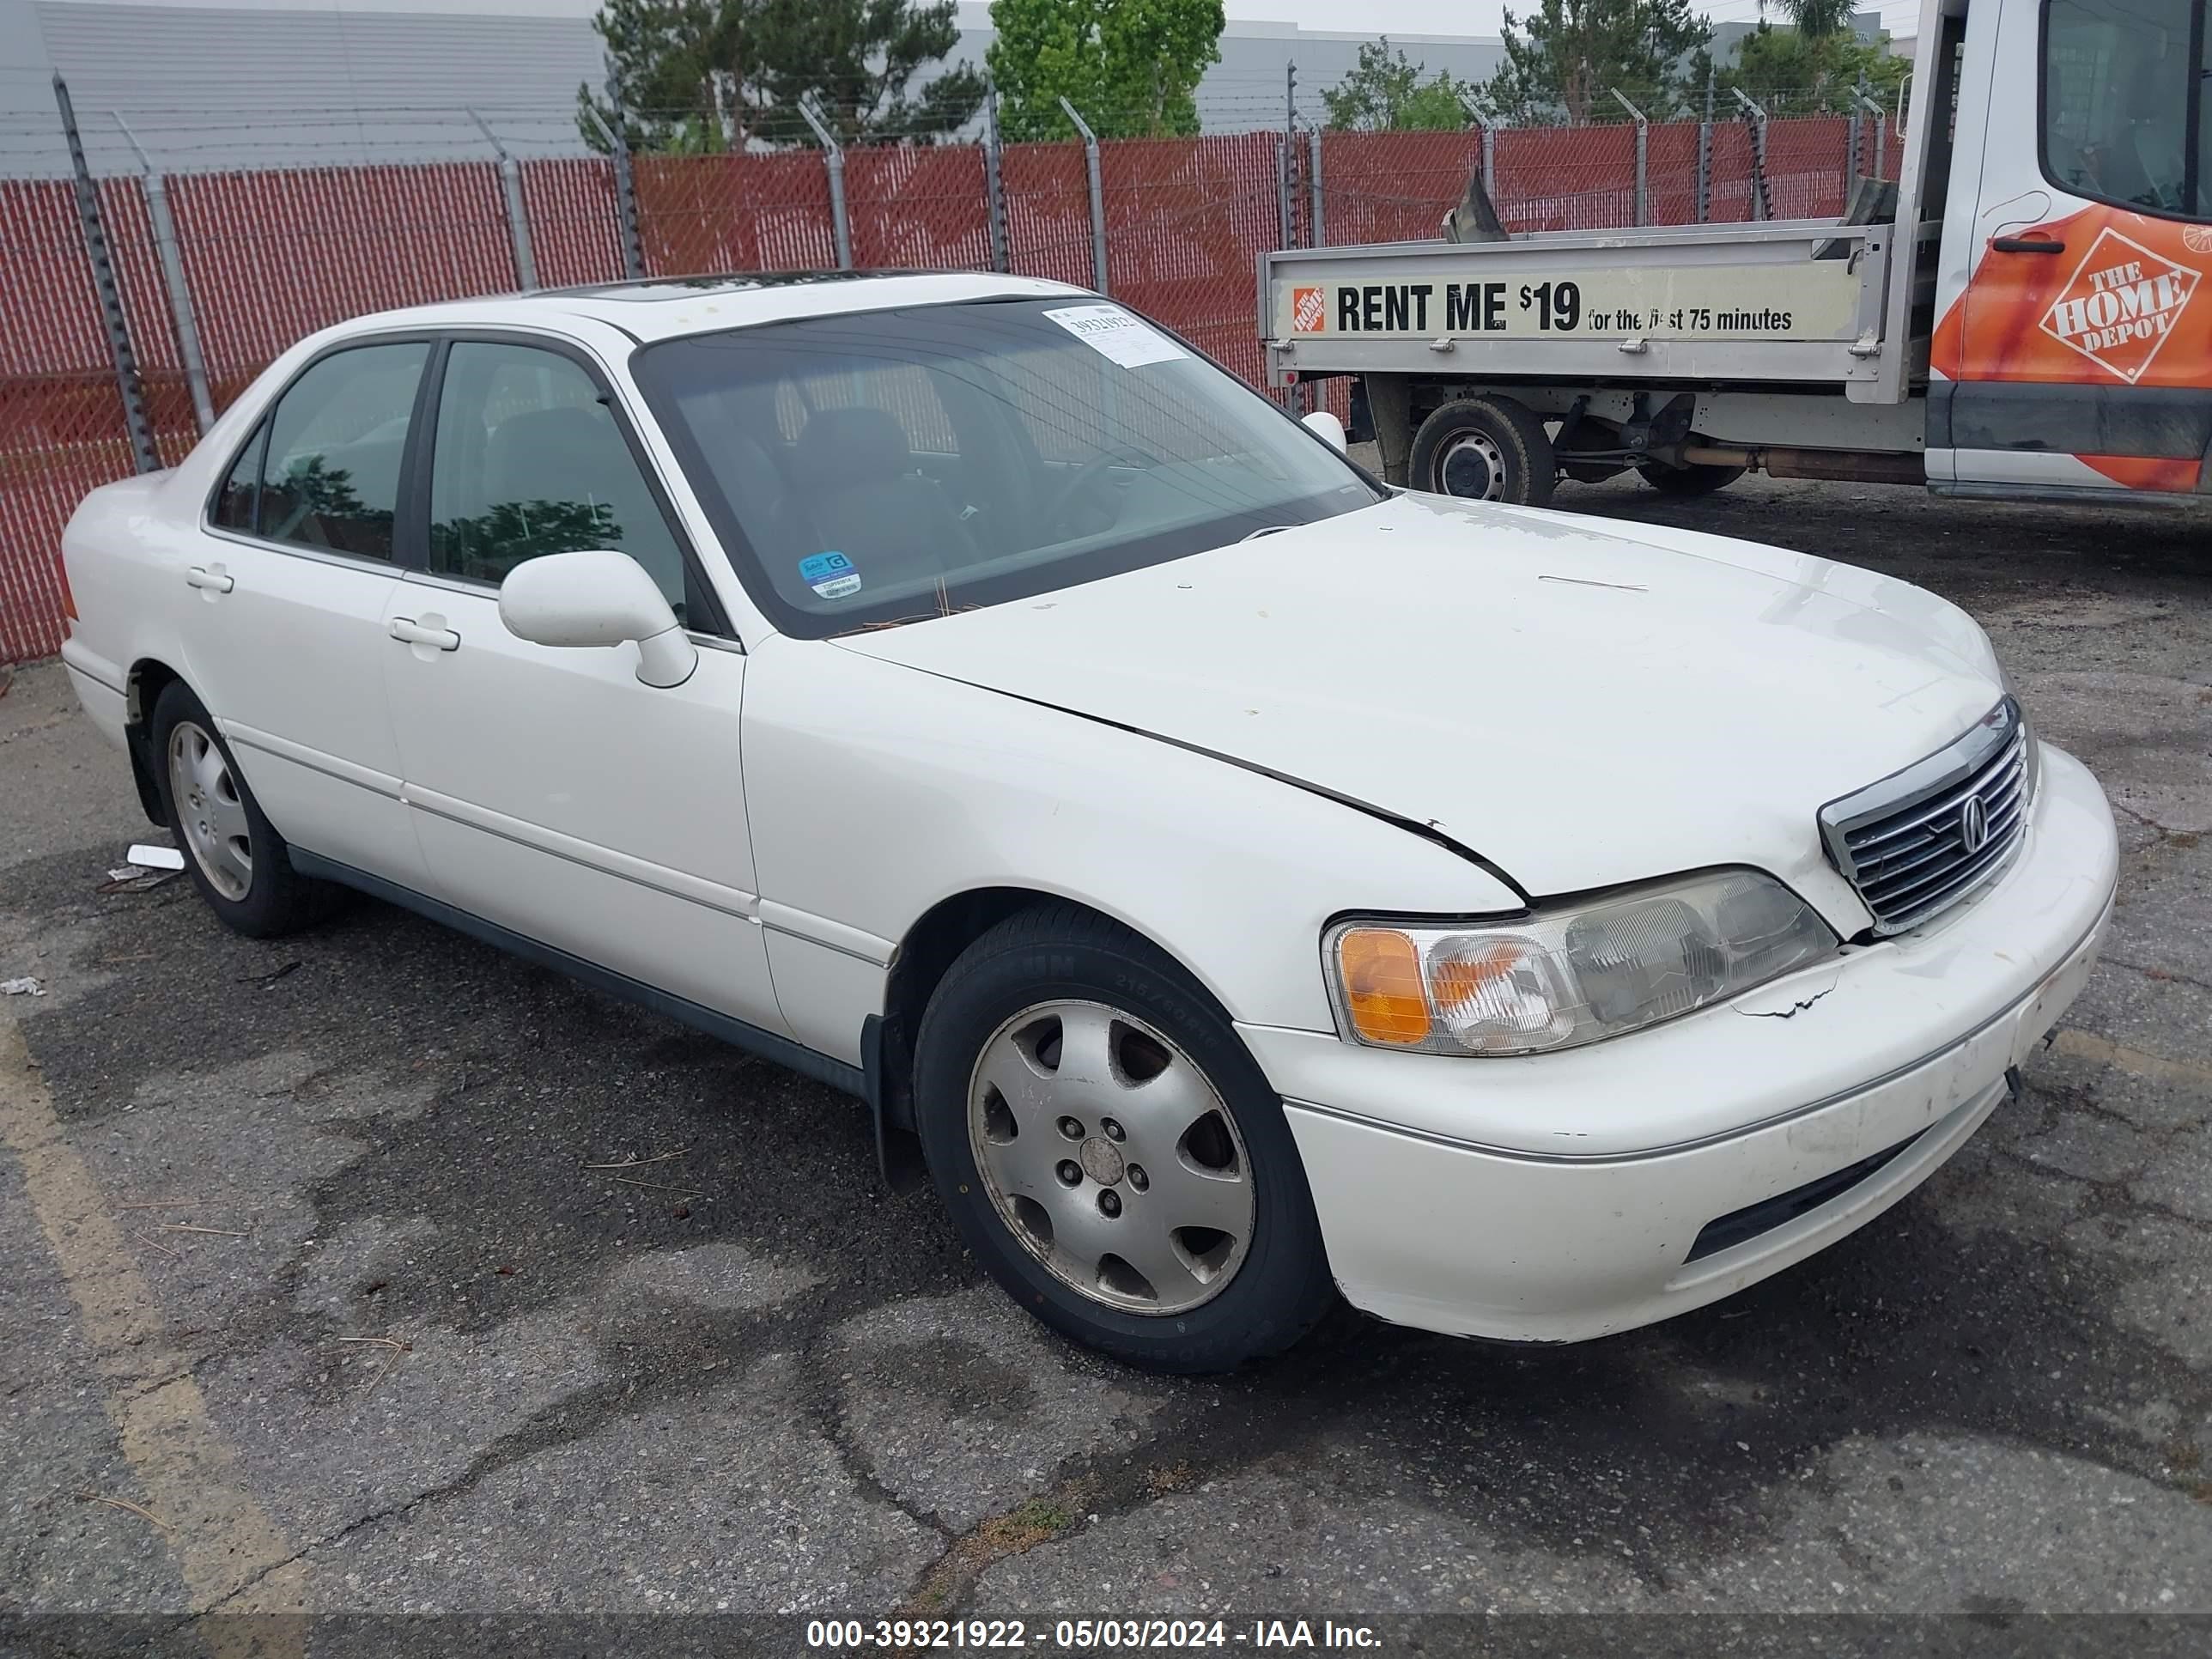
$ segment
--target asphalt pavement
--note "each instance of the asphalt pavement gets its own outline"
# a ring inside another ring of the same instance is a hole
[[[1893,571],[1958,600],[1988,627],[2044,734],[2087,761],[2116,805],[2124,852],[2118,914],[2104,962],[2011,1103],[1925,1188],[1827,1253],[1734,1299],[1644,1332],[1556,1351],[1453,1342],[1340,1315],[1288,1359],[1235,1377],[1180,1382],[1128,1371],[1062,1343],[985,1283],[929,1195],[887,1196],[857,1103],[411,916],[364,900],[313,934],[261,944],[224,933],[182,880],[102,890],[143,823],[121,759],[79,717],[56,665],[25,668],[0,700],[0,978],[40,981],[0,1009],[0,1650],[360,1651],[459,1646],[463,1625],[253,1623],[255,1613],[514,1614],[587,1620],[586,1647],[675,1650],[686,1630],[801,1652],[809,1619],[1023,1620],[1036,1647],[1063,1617],[1223,1620],[1229,1646],[1263,1644],[1267,1618],[1369,1628],[1389,1651],[1471,1646],[1468,1615],[1592,1614],[1514,1626],[1521,1650],[1629,1644],[1663,1629],[1702,1652],[1784,1630],[1771,1614],[1955,1616],[1942,1631],[2094,1650],[2211,1638],[2212,1566],[2212,552],[2203,518],[1941,503],[1912,490],[1746,483],[1705,502],[1670,503],[1632,482],[1562,489],[1559,504],[1768,540]],[[722,1626],[622,1622],[722,1612]]]

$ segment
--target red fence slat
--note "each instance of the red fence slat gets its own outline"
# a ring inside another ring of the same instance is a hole
[[[486,161],[176,175],[167,188],[218,407],[301,336],[362,313],[515,288],[514,254],[496,167]],[[0,181],[0,662],[49,653],[60,641],[59,532],[86,490],[131,471],[133,458],[68,181]],[[1108,143],[1101,148],[1112,292],[1256,382],[1263,371],[1253,288],[1256,254],[1281,240],[1278,179],[1284,136],[1261,133]],[[647,271],[657,276],[831,268],[837,261],[823,157],[798,152],[635,158],[640,234]],[[988,269],[984,157],[978,147],[908,145],[848,150],[845,174],[854,263],[864,268]],[[1332,245],[1433,237],[1482,155],[1480,133],[1325,133],[1322,143],[1322,227]],[[1601,228],[1633,221],[1633,129],[1619,126],[1498,131],[1492,196],[1510,230]],[[101,203],[158,447],[167,462],[186,453],[195,432],[140,180],[103,180]],[[1062,142],[1006,146],[1000,159],[1012,269],[1088,288],[1094,281],[1091,211],[1082,147]],[[556,287],[616,280],[623,273],[611,161],[576,156],[524,161],[523,194],[540,283]],[[1850,157],[1845,117],[1775,120],[1768,127],[1769,184],[1777,217],[1832,216],[1843,208]],[[1650,129],[1650,220],[1680,224],[1696,217],[1697,126],[1678,122]],[[1726,121],[1713,129],[1709,220],[1723,223],[1752,217],[1750,130]],[[1307,138],[1291,146],[1298,235],[1307,234]],[[1885,167],[1893,177],[1904,145],[1891,134]],[[1323,393],[1340,410],[1344,386],[1333,382]],[[1859,162],[1872,169],[1870,129]]]

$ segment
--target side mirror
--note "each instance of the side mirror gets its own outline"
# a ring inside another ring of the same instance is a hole
[[[684,684],[696,667],[697,653],[657,585],[634,558],[617,550],[590,550],[548,555],[527,560],[509,573],[500,589],[499,611],[502,623],[517,638],[555,647],[611,647],[635,641],[641,659],[636,678],[647,686],[672,687]]]
[[[1316,410],[1304,416],[1302,423],[1327,442],[1340,453],[1346,453],[1347,442],[1346,429],[1341,421],[1334,414],[1326,410]]]

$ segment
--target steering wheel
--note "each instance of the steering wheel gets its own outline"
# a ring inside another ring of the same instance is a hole
[[[1042,523],[1048,528],[1058,526],[1073,504],[1110,468],[1119,465],[1161,465],[1158,457],[1133,445],[1120,445],[1108,450],[1079,466],[1061,486],[1042,511]],[[1109,517],[1109,526],[1118,517],[1118,511]]]

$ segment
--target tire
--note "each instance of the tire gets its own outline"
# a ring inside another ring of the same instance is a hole
[[[1073,905],[1054,903],[1017,914],[978,939],[951,965],[933,994],[916,1036],[915,1091],[917,1122],[933,1180],[969,1249],[1016,1302],[1061,1334],[1133,1365],[1172,1373],[1221,1372],[1291,1348],[1336,1301],[1307,1182],[1281,1103],[1212,998],[1170,961],[1133,934]],[[1073,1043],[1102,1064],[1081,1077],[1061,1075]]]
[[[1745,467],[1707,465],[1696,465],[1677,467],[1647,462],[1637,467],[1644,482],[1661,494],[1680,498],[1704,496],[1725,488],[1744,476]]]
[[[161,692],[153,712],[149,748],[160,801],[167,823],[185,857],[185,871],[217,918],[229,929],[252,938],[274,938],[298,931],[325,919],[342,902],[343,890],[300,875],[290,865],[288,845],[264,815],[206,708],[182,681],[173,681]]]
[[[1409,475],[1413,489],[1514,504],[1541,506],[1551,501],[1557,480],[1557,459],[1543,424],[1530,410],[1510,398],[1490,396],[1454,400],[1435,410],[1420,423],[1411,445]]]

